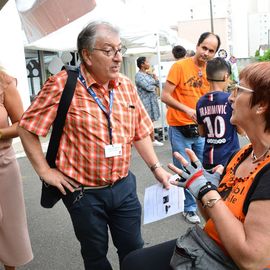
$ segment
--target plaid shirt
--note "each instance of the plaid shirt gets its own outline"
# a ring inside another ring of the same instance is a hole
[[[109,85],[109,89],[114,89],[114,96],[111,116],[112,134],[112,140],[113,144],[122,144],[122,155],[108,158],[105,158],[105,146],[110,144],[107,117],[79,80],[78,80],[75,91],[66,119],[65,125],[61,139],[56,161],[57,168],[66,175],[74,179],[81,184],[89,186],[99,186],[111,184],[121,178],[127,176],[130,164],[132,142],[138,140],[143,139],[151,133],[153,129],[153,125],[141,102],[136,90],[128,78],[120,74],[118,81],[111,81]],[[57,110],[63,89],[67,79],[67,75],[66,71],[62,71],[56,75],[49,78],[36,98],[24,114],[19,124],[23,128],[39,136],[46,136],[50,129],[56,116]],[[109,92],[95,82],[82,64],[81,69],[82,74],[86,80],[87,86],[91,86],[94,91],[108,111],[109,105]]]

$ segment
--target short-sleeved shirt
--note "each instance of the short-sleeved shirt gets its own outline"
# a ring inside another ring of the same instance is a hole
[[[68,111],[64,128],[60,143],[56,160],[56,166],[61,172],[82,184],[90,186],[100,186],[110,184],[124,177],[128,174],[130,163],[132,142],[143,139],[151,133],[153,129],[153,124],[143,106],[135,88],[127,77],[120,73],[119,80],[109,82],[109,90],[113,90],[114,96],[113,101],[112,112],[110,118],[112,129],[112,144],[122,144],[122,155],[108,158],[105,157],[105,146],[110,144],[108,125],[108,118],[98,105],[78,78],[73,99]],[[62,92],[67,79],[67,75],[66,71],[62,71],[54,76],[50,77],[36,98],[28,109],[24,114],[19,124],[23,128],[39,136],[46,136],[48,133],[54,121]],[[107,110],[109,109],[109,92],[95,81],[87,71],[83,65],[81,65],[81,72],[86,81],[87,87],[91,86],[95,93]]]
[[[199,125],[204,125],[206,134],[203,156],[203,165],[216,165],[220,164],[225,165],[228,158],[233,153],[239,150],[239,141],[237,133],[236,127],[230,123],[230,119],[232,114],[232,110],[231,105],[228,101],[229,94],[221,91],[214,91],[206,94],[200,98],[197,104],[196,108],[197,120]]]
[[[195,110],[197,102],[202,95],[206,94],[209,90],[209,83],[206,78],[206,67],[200,68],[195,64],[193,58],[186,58],[178,61],[173,64],[169,72],[167,77],[167,81],[171,82],[176,86],[171,96],[181,103],[186,105],[191,108]],[[178,110],[168,107],[167,114],[167,121],[170,126],[182,126],[191,124],[195,124],[194,123],[191,118],[188,117],[187,114]]]

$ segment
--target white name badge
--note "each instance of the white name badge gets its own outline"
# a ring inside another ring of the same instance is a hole
[[[112,145],[106,145],[105,148],[105,157],[107,158],[117,156],[121,156],[122,154],[122,144],[114,144]]]

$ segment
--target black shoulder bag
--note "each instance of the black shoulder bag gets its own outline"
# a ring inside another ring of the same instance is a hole
[[[76,67],[64,66],[68,74],[68,78],[63,91],[58,108],[56,117],[54,121],[51,135],[48,148],[47,150],[46,159],[48,163],[51,168],[56,168],[55,162],[65,122],[66,117],[71,101],[73,97],[77,81],[78,75],[78,71]],[[41,178],[42,182],[41,202],[40,202],[42,207],[47,208],[51,208],[62,198],[62,194],[57,187],[45,183]]]

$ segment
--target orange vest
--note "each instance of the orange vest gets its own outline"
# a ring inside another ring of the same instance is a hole
[[[253,170],[248,177],[244,178],[238,178],[234,176],[234,172],[235,166],[239,163],[238,158],[241,159],[241,155],[244,155],[244,151],[249,151],[251,147],[250,144],[243,147],[231,160],[226,168],[226,173],[222,179],[218,188],[218,190],[224,201],[224,202],[237,219],[243,223],[244,223],[245,219],[245,215],[243,212],[243,206],[249,189],[252,184],[255,177],[260,170],[266,165],[270,162],[270,158],[269,156],[263,161],[258,163],[256,169]],[[227,253],[219,237],[212,219],[209,219],[204,227],[204,231]]]

